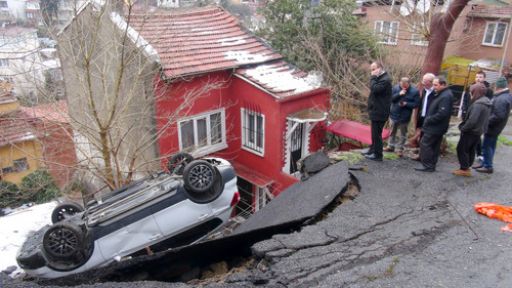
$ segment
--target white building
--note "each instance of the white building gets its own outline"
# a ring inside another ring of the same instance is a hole
[[[44,69],[39,52],[39,42],[37,36],[37,30],[32,28],[15,27],[0,28],[0,79],[10,82],[14,84],[14,93],[21,101],[37,101],[38,93],[38,88],[44,87],[44,77],[43,73]]]

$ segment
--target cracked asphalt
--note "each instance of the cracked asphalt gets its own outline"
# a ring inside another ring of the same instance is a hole
[[[500,145],[497,151],[494,175],[475,174],[473,178],[454,177],[450,172],[458,167],[455,155],[450,155],[441,159],[436,173],[417,172],[412,169],[420,163],[405,159],[385,161],[381,163],[367,162],[368,171],[351,171],[358,180],[362,190],[354,200],[344,202],[321,220],[291,234],[279,234],[253,245],[254,264],[247,268],[232,269],[226,276],[192,284],[153,282],[107,283],[79,286],[84,287],[272,287],[501,287],[512,287],[512,233],[502,233],[499,229],[506,224],[475,213],[472,206],[478,202],[494,202],[512,206],[512,171],[511,167],[512,147]],[[3,282],[0,287],[35,287],[34,283]],[[512,136],[510,125],[505,133]]]

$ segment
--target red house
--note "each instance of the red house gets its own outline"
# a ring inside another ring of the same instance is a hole
[[[130,140],[134,142],[151,133],[142,133],[155,130],[156,146],[144,150],[149,160],[152,156],[161,157],[164,166],[167,157],[179,151],[186,151],[197,157],[213,154],[231,160],[239,177],[239,187],[245,207],[240,210],[249,211],[258,210],[268,200],[296,181],[297,160],[322,147],[323,128],[329,106],[329,90],[321,87],[321,77],[303,72],[283,60],[282,56],[274,51],[263,41],[244,29],[236,18],[221,8],[214,6],[188,9],[166,10],[136,8],[129,16],[121,17],[115,11],[99,12],[102,7],[91,5],[77,14],[72,24],[63,30],[59,39],[61,53],[70,112],[87,122],[87,95],[81,95],[80,84],[85,82],[79,76],[84,75],[82,65],[76,65],[82,43],[78,40],[90,35],[86,27],[99,27],[94,34],[99,35],[108,35],[87,47],[101,47],[98,57],[109,63],[120,61],[115,47],[130,47],[124,55],[143,55],[131,58],[126,71],[133,72],[123,79],[122,85],[127,85],[138,81],[128,82],[134,71],[147,77],[139,82],[152,84],[132,88],[122,87],[120,91],[137,91],[132,98],[142,102],[150,98],[153,111],[135,121],[133,117],[118,122],[130,127],[139,127],[141,137],[133,136]],[[113,65],[110,70],[94,70],[108,82],[117,71]],[[157,70],[144,70],[135,64],[145,61],[156,64]],[[100,102],[115,93],[97,94],[98,102],[107,105],[118,100]],[[137,104],[125,105],[132,115],[137,115]],[[94,82],[92,92],[111,86]],[[118,45],[110,45],[127,39],[131,41]],[[119,145],[124,146],[129,141],[122,141]],[[119,100],[120,107],[127,102]],[[126,152],[127,158],[135,153]]]
[[[160,96],[156,102],[157,125],[159,129],[167,125],[166,115],[170,112],[181,111],[177,121],[169,126],[159,140],[160,155],[167,155],[182,151],[189,151],[195,156],[214,154],[230,160],[234,165],[240,180],[239,185],[247,207],[257,210],[271,197],[298,180],[293,176],[297,169],[296,161],[308,154],[322,147],[324,121],[329,107],[329,90],[320,86],[322,80],[318,76],[305,73],[282,60],[282,56],[274,51],[260,39],[246,31],[235,17],[219,7],[208,7],[178,12],[160,11],[148,17],[147,13],[131,15],[131,25],[158,54],[163,72],[154,79],[157,83],[155,93]],[[184,102],[187,108],[183,109]]]
[[[33,126],[37,132],[37,136],[42,146],[42,162],[45,167],[50,173],[59,187],[63,188],[72,181],[73,175],[76,169],[77,161],[73,139],[73,131],[69,122],[67,103],[63,100],[49,104],[44,104],[32,107],[21,107],[24,119]]]

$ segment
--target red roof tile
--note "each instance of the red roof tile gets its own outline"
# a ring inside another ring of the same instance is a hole
[[[165,75],[170,78],[241,67],[241,65],[263,63],[270,60],[281,59],[281,55],[275,52],[263,43],[263,41],[241,27],[238,20],[220,7],[204,7],[195,9],[179,10],[157,10],[153,12],[136,12],[131,16],[130,24],[158,53]]]
[[[512,5],[502,6],[497,6],[477,5],[473,5],[471,10],[468,14],[468,16],[472,17],[495,18],[499,18],[508,19],[511,17],[512,13]]]
[[[13,144],[29,140],[35,139],[35,135],[32,127],[29,123],[25,117],[22,112],[18,111],[0,117],[0,147],[10,144]]]
[[[17,101],[16,97],[11,94],[13,93],[8,92],[0,91],[0,104],[5,104],[15,102]]]
[[[61,123],[69,123],[69,119],[67,103],[65,100],[61,100],[55,103],[45,104],[32,107],[21,107],[21,110],[28,119],[32,119],[36,118],[39,119],[43,119],[47,121]]]

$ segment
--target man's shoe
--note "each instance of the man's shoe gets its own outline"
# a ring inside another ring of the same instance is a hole
[[[361,154],[362,155],[364,156],[373,154],[373,152],[369,149],[362,151]]]
[[[472,169],[476,169],[483,168],[483,164],[481,163],[476,163],[478,164],[474,164],[472,167]]]
[[[452,171],[452,173],[453,175],[458,176],[471,177],[472,175],[470,170],[469,169],[465,170],[461,169],[459,169]]]
[[[368,154],[370,155],[365,155],[365,158],[370,160],[377,161],[383,161],[383,158],[382,157],[378,157],[374,154]]]
[[[414,170],[422,172],[435,172],[435,169],[434,168],[430,168],[422,166],[420,167],[418,167],[414,168]]]
[[[492,168],[480,167],[482,168],[477,168],[476,171],[482,173],[492,174],[493,172],[493,168]]]
[[[394,147],[392,147],[388,146],[384,148],[383,151],[388,152],[394,152],[395,148],[394,150]]]

